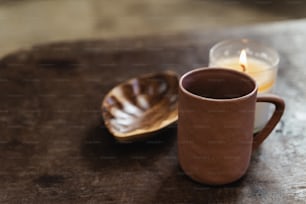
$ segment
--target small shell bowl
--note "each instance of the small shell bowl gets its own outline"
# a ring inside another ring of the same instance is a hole
[[[148,136],[152,133],[161,129],[176,121],[178,117],[178,78],[177,74],[171,71],[167,71],[163,72],[150,74],[134,78],[120,84],[112,89],[105,97],[101,107],[105,125],[108,129],[118,141],[131,141],[143,138]]]

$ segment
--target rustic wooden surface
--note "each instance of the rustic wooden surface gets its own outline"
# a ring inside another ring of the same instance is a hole
[[[203,33],[186,33],[181,35],[112,41],[89,41],[62,43],[34,47],[30,50],[19,51],[3,58],[0,63],[0,203],[304,203],[306,199],[306,114],[305,110],[306,98],[306,57],[306,21],[296,21]],[[176,153],[176,125],[171,126],[156,134],[152,139],[141,142],[126,144],[118,144],[104,127],[100,112],[100,104],[107,91],[119,82],[144,73],[168,69],[173,70],[181,74],[193,68],[207,65],[209,47],[217,41],[234,37],[247,37],[259,40],[278,49],[281,55],[281,61],[276,92],[286,100],[287,108],[282,120],[274,132],[254,154],[247,174],[239,181],[223,187],[210,187],[193,182],[183,174],[178,165]]]

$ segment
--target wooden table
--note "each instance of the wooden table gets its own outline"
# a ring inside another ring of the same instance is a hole
[[[186,33],[178,35],[111,41],[106,42],[101,40],[76,42],[66,42],[34,47],[30,50],[19,51],[3,58],[0,63],[0,203],[224,203],[306,203],[306,49],[306,20],[272,24],[203,33],[199,32]],[[151,139],[141,142],[126,144],[118,144],[104,127],[100,112],[100,104],[107,91],[119,82],[141,74],[168,69],[173,70],[181,74],[191,69],[208,65],[208,49],[219,40],[241,37],[253,38],[274,47],[280,52],[281,60],[276,92],[285,99],[287,106],[286,112],[275,131],[254,154],[247,174],[240,180],[230,185],[219,187],[211,187],[195,183],[183,174],[178,165],[176,143],[176,125],[171,126],[158,133]]]

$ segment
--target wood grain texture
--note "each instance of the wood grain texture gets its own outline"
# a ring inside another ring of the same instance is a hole
[[[306,97],[305,67],[306,21],[295,21],[203,33],[186,33],[175,36],[169,36],[111,41],[89,41],[62,43],[38,46],[31,49],[17,52],[3,58],[0,63],[0,203],[7,203],[304,203],[306,198],[306,133],[305,129],[306,115],[305,109]],[[176,151],[176,126],[173,125],[156,134],[153,138],[142,142],[123,144],[116,142],[103,125],[100,110],[101,101],[107,92],[118,83],[142,74],[169,69],[181,74],[193,68],[207,65],[209,48],[217,41],[234,37],[249,37],[275,47],[280,52],[281,60],[276,92],[286,100],[287,108],[281,122],[273,133],[254,154],[247,174],[240,180],[230,185],[216,188],[195,183],[183,174],[178,165]]]

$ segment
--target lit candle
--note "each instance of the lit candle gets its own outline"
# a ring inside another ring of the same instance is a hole
[[[221,59],[215,62],[215,64],[209,66],[213,66],[229,68],[244,72],[249,75],[253,77],[256,81],[258,86],[258,89],[259,93],[270,92],[276,80],[274,79],[276,78],[275,73],[273,69],[268,69],[271,67],[266,62],[258,60],[258,59],[247,57],[246,51],[243,49],[241,52],[239,59],[234,57]]]
[[[210,51],[210,57],[209,66],[214,67],[221,67],[238,70],[239,71],[244,72],[254,78],[258,86],[258,90],[259,94],[267,93],[271,93],[274,85],[276,81],[277,69],[279,58],[277,52],[274,50],[265,46],[259,44],[259,43],[250,41],[245,39],[243,40],[226,41],[216,44]],[[255,117],[254,132],[259,131],[265,125],[269,118],[269,110],[270,108],[268,104],[261,103],[257,103]]]

